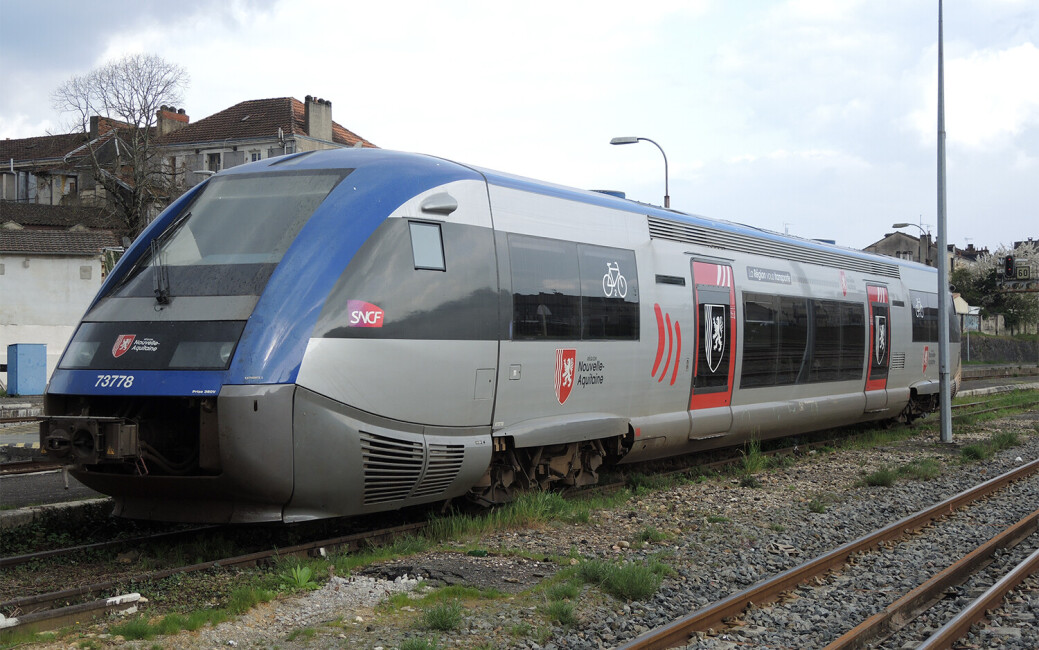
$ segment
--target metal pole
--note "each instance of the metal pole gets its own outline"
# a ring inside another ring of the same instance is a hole
[[[943,443],[952,443],[951,398],[949,375],[949,295],[946,220],[945,129],[944,106],[943,16],[941,0],[939,0],[938,41],[938,142],[937,146],[938,170],[937,196],[938,212],[938,272],[939,366],[940,438]]]
[[[644,140],[652,143],[659,149],[664,159],[665,173],[665,185],[664,208],[670,208],[669,199],[668,174],[668,164],[666,154],[661,146],[652,139],[642,137],[638,137],[637,140]]]

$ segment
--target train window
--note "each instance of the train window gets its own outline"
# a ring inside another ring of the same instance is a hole
[[[154,297],[158,278],[166,277],[170,294],[174,296],[212,296],[259,295],[284,254],[316,209],[349,171],[308,170],[276,173],[239,174],[211,179],[189,205],[180,212],[154,240],[153,250],[143,253],[111,293],[121,297]]]
[[[743,359],[740,388],[775,385],[776,381],[776,373],[779,333],[776,321],[776,296],[744,293],[744,336]]]
[[[836,381],[839,377],[841,342],[841,316],[840,305],[837,301],[812,300],[814,335],[814,343],[809,381],[814,382]]]
[[[956,313],[954,301],[950,298],[948,302],[949,330],[949,343],[961,343],[961,335],[959,319]]]
[[[743,359],[741,371],[741,388],[861,379],[865,352],[865,306],[857,303],[751,293],[744,293]],[[809,340],[813,346],[808,349]]]
[[[638,283],[634,252],[627,250],[579,244],[578,249],[581,283],[582,339],[639,340]]]
[[[841,340],[839,380],[857,380],[862,378],[864,363],[866,329],[865,324],[865,310],[863,304],[843,302],[841,306]]]
[[[741,374],[741,388],[796,384],[798,380],[805,358],[809,327],[807,301],[802,298],[751,293],[744,293],[744,337],[743,364]]]
[[[417,222],[409,222],[415,269],[446,271],[440,224]]]
[[[508,235],[513,297],[513,337],[517,339],[579,339],[581,335],[581,309],[578,255],[576,243],[517,235]]]
[[[911,296],[912,328],[912,341],[917,342],[938,342],[938,323],[937,294],[924,292],[912,291]]]
[[[805,361],[809,327],[807,301],[803,298],[780,296],[777,323],[779,330],[777,369],[775,384],[784,385],[797,383]]]

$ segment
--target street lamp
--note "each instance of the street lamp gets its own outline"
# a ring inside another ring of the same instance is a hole
[[[918,261],[925,264],[927,263],[922,251],[923,235],[926,234],[929,238],[929,233],[921,226],[917,224],[906,222],[892,224],[892,228],[902,228],[911,226],[916,227],[921,230],[922,235],[919,241],[918,248],[918,255],[920,259]],[[929,246],[930,242],[928,242]]]
[[[616,145],[633,144],[639,141],[648,141],[657,147],[660,151],[664,159],[665,173],[665,185],[664,208],[670,208],[668,182],[668,167],[666,155],[664,151],[660,145],[651,139],[642,137],[613,137],[610,142],[611,145]]]

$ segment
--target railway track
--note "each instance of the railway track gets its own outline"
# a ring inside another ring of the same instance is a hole
[[[113,591],[126,584],[139,585],[153,583],[177,574],[187,574],[219,568],[254,566],[279,558],[317,556],[334,551],[352,551],[371,544],[386,544],[402,536],[415,534],[427,525],[423,522],[317,540],[282,548],[278,548],[138,574],[69,589],[19,598],[0,603],[0,610],[7,618],[5,627],[0,628],[0,642],[17,632],[33,632],[55,629],[67,623],[71,615],[76,620],[110,611],[113,606],[121,606],[133,600],[120,600],[124,595],[61,607],[55,606],[60,603],[80,601]]]
[[[762,612],[764,604],[806,599],[815,585],[822,585],[823,575],[833,571],[847,571],[850,564],[864,564],[862,554],[882,546],[897,547],[894,541],[920,535],[920,531],[934,522],[1005,489],[1016,481],[1033,480],[1039,464],[1036,460],[837,548],[832,551],[692,613],[665,626],[647,632],[621,647],[630,650],[641,650],[680,647],[698,632],[716,631],[732,624],[745,624],[755,609]],[[1026,516],[908,593],[836,640],[829,648],[860,648],[889,636],[893,630],[905,627],[907,619],[920,614],[950,590],[989,563],[996,554],[1014,546],[1037,532],[1038,510]],[[1002,598],[1006,592],[1039,568],[1039,553],[1033,551],[1030,556],[975,603],[958,615],[930,638],[910,640],[930,648],[949,647]],[[773,613],[769,618],[781,621],[783,614]]]
[[[336,544],[336,540],[346,540],[353,538],[360,544],[367,543],[358,534],[338,538],[322,540],[274,552],[249,554],[156,572],[146,575],[132,577],[85,587],[80,589],[54,593],[55,597],[48,606],[45,599],[35,602],[19,599],[0,604],[0,611],[5,614],[9,611],[22,612],[41,609],[52,605],[56,602],[62,602],[74,599],[82,600],[101,593],[111,593],[115,586],[121,583],[154,581],[175,573],[184,573],[209,569],[215,566],[239,566],[266,562],[266,558],[289,555],[306,555],[314,552],[313,549],[323,547],[328,548],[343,547],[343,544]],[[803,444],[796,447],[791,447],[764,452],[778,455],[803,452],[811,446]],[[53,620],[43,611],[34,611],[33,619],[39,615],[40,621],[47,620],[57,621],[52,625],[60,625],[62,612],[55,612]],[[739,462],[739,456],[711,463],[715,468],[719,465]],[[836,441],[829,439],[817,441],[811,444],[823,446],[831,445]],[[960,406],[963,411],[988,403],[973,403]],[[52,623],[32,622],[40,629],[51,627]],[[27,618],[23,615],[16,618],[33,622],[32,618]],[[689,472],[691,468],[685,468],[676,472]],[[105,598],[94,604],[106,602]],[[992,410],[1000,410],[1005,407],[1000,407]],[[76,607],[84,607],[84,603]],[[8,610],[13,605],[15,609]]]

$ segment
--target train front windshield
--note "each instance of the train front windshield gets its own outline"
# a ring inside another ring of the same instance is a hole
[[[231,175],[213,178],[200,193],[154,241],[151,250],[141,256],[127,275],[108,295],[112,297],[144,297],[164,292],[171,296],[216,296],[259,295],[277,264],[311,215],[349,171],[333,170]]]

